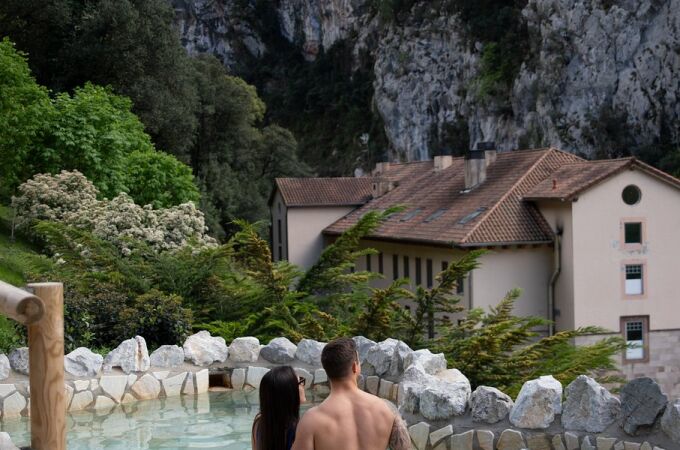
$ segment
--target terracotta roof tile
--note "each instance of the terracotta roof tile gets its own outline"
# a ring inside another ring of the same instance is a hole
[[[276,186],[283,198],[284,203],[289,207],[304,206],[354,206],[363,205],[372,198],[372,184],[374,180],[372,177],[337,177],[333,178],[279,178],[275,179]]]
[[[668,183],[680,188],[680,180],[646,164],[634,158],[623,158],[612,160],[582,161],[566,165],[557,170],[524,194],[525,200],[547,200],[551,199],[566,200],[572,200],[586,190],[607,178],[629,168],[639,169]]]
[[[447,245],[479,245],[488,243],[535,242],[545,242],[552,239],[552,231],[534,205],[522,201],[523,195],[560,166],[582,160],[576,156],[553,149],[536,150],[499,153],[496,162],[487,167],[487,178],[484,183],[468,192],[464,192],[464,158],[454,158],[451,167],[435,172],[432,162],[391,165],[383,177],[389,178],[393,170],[399,170],[399,181],[397,186],[386,194],[369,202],[326,228],[325,232],[329,234],[339,234],[354,224],[366,212],[373,210],[382,210],[395,205],[403,205],[408,209],[386,221],[371,237],[377,239],[402,240]]]

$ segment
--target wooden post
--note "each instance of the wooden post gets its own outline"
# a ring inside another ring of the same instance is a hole
[[[31,406],[31,450],[66,450],[66,402],[64,378],[64,329],[63,306],[63,283],[35,283],[27,285],[44,302],[45,314],[41,320],[28,325],[30,394]]]
[[[41,319],[44,313],[44,306],[42,300],[28,292],[4,282],[0,281],[0,312],[22,324],[27,325]]]

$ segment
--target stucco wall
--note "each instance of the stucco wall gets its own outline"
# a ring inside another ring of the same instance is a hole
[[[324,242],[322,233],[323,229],[344,216],[354,209],[353,207],[288,207],[287,212],[287,225],[286,230],[288,234],[288,260],[293,263],[306,269],[310,267],[316,262],[324,247]]]
[[[680,297],[676,283],[679,274],[678,261],[680,254],[680,191],[640,171],[628,170],[609,179],[584,193],[573,205],[574,249],[574,308],[575,326],[598,325],[614,331],[619,331],[621,316],[649,316],[650,330],[680,329]],[[646,282],[644,298],[625,298],[623,290],[623,262],[627,260],[643,260],[646,264]],[[621,240],[621,221],[625,218],[641,218],[646,225],[646,239],[640,250],[624,250]],[[622,190],[629,184],[636,184],[642,192],[641,202],[632,206],[625,204],[621,197]]]
[[[562,229],[561,250],[561,263],[560,272],[555,285],[555,323],[556,331],[570,330],[574,328],[574,315],[573,300],[574,296],[573,285],[574,272],[573,245],[573,229],[571,207],[571,203],[554,202],[538,202],[539,209],[555,232],[559,229]]]
[[[538,315],[546,318],[547,310],[547,295],[548,283],[552,270],[552,248],[547,246],[500,249],[490,252],[480,258],[481,266],[472,273],[464,282],[462,307],[479,307],[487,309],[498,304],[508,291],[514,288],[521,288],[523,292],[516,304],[516,314],[521,315]],[[426,260],[433,259],[433,276],[442,270],[442,261],[453,261],[464,255],[462,250],[374,241],[366,241],[363,245],[374,248],[383,254],[384,279],[374,281],[376,287],[385,287],[393,281],[392,260],[394,254],[398,255],[398,268],[400,277],[404,277],[403,266],[403,257],[408,255],[410,266],[410,289],[415,289],[415,262],[417,257],[421,258],[422,272],[422,285],[426,285]],[[357,270],[366,270],[366,258],[361,258],[357,263]],[[378,255],[372,255],[372,270],[378,272]]]

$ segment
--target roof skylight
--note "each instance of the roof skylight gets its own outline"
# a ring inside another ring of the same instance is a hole
[[[437,219],[444,214],[447,210],[447,208],[440,208],[432,213],[432,214],[425,219],[424,222],[428,223],[433,221]]]
[[[409,220],[419,214],[422,210],[421,208],[417,208],[407,213],[406,213],[401,217],[400,221],[404,222]]]
[[[473,220],[485,211],[488,209],[485,207],[479,207],[478,209],[460,219],[457,224],[465,225]]]

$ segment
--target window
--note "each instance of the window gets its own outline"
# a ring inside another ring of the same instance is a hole
[[[372,271],[371,256],[372,255],[368,254],[366,256],[366,270],[368,271]]]
[[[382,252],[378,254],[378,271],[380,274],[384,274],[383,254]]]
[[[450,264],[446,261],[442,261],[441,266],[441,268],[442,272],[447,270],[449,265]]]
[[[649,320],[648,316],[641,316],[637,317],[621,317],[621,329],[625,340],[628,346],[624,351],[624,362],[644,362],[648,360],[648,342]]]
[[[456,292],[458,295],[462,295],[464,292],[464,277],[460,277],[457,281],[456,286]]]
[[[625,266],[625,295],[642,295],[644,290],[643,281],[643,264],[633,264]]]
[[[405,278],[409,278],[410,276],[410,263],[409,258],[408,256],[404,256],[403,259],[403,274]]]
[[[630,222],[624,224],[624,240],[625,244],[642,244],[642,223],[638,222]]]
[[[427,288],[432,288],[433,286],[433,263],[432,259],[427,259],[426,262],[426,276]]]
[[[634,205],[640,202],[641,196],[641,191],[637,186],[633,185],[628,185],[623,189],[622,194],[622,198],[624,202],[628,205]]]
[[[415,258],[415,282],[418,286],[422,285],[422,263],[421,258]]]
[[[398,263],[398,255],[394,254],[392,260],[392,261],[393,280],[397,280],[399,278]]]

